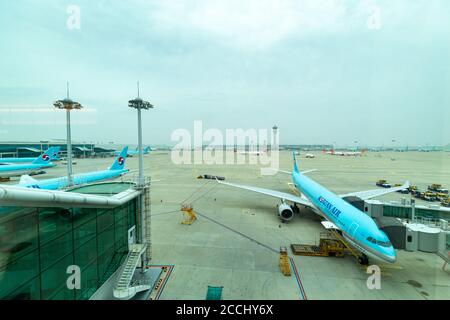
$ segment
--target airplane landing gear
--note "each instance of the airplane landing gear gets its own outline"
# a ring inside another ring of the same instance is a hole
[[[299,214],[300,210],[296,203],[295,203],[292,205],[291,206],[292,211],[296,214]]]
[[[364,254],[363,254],[358,258],[358,262],[362,265],[367,266],[369,265],[369,261],[368,257]]]

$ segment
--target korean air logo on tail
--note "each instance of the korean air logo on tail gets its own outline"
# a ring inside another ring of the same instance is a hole
[[[123,165],[124,163],[124,158],[123,157],[119,157],[118,162],[119,165]]]
[[[46,154],[45,153],[42,157],[43,160],[47,162],[48,161],[50,160],[50,157]]]

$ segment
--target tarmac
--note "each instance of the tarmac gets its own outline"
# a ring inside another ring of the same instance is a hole
[[[154,179],[151,190],[152,204],[152,265],[173,265],[172,273],[159,296],[160,299],[184,299],[205,300],[208,286],[223,286],[223,299],[249,300],[312,299],[450,299],[450,267],[443,271],[444,260],[436,254],[399,251],[396,264],[381,265],[381,289],[369,289],[367,282],[370,275],[351,255],[343,258],[293,256],[290,247],[291,243],[317,244],[323,228],[316,217],[309,210],[301,208],[300,214],[288,223],[281,223],[277,213],[278,199],[247,191],[220,185],[213,180],[197,179],[199,175],[208,174],[224,176],[227,181],[273,189],[291,193],[290,176],[282,173],[266,176],[261,175],[261,164],[174,164],[169,152],[155,151],[145,157],[145,173]],[[448,188],[450,180],[450,152],[370,152],[360,157],[343,157],[311,152],[317,156],[313,159],[305,159],[303,151],[298,158],[300,170],[319,169],[308,176],[332,191],[340,194],[356,191],[376,189],[375,180],[386,179],[390,183],[402,183],[407,180],[422,189],[433,183],[439,183]],[[99,159],[76,159],[75,173],[106,169],[112,162],[112,158]],[[292,275],[288,278],[280,272],[278,251],[281,246],[287,247],[292,261]],[[191,204],[198,218],[192,225],[183,225],[184,216],[180,209],[182,203]],[[292,167],[292,156],[289,151],[281,151],[279,169],[291,171]],[[57,168],[47,169],[48,173],[34,178],[49,178],[65,174],[66,166],[59,164]],[[385,201],[403,199],[411,196],[396,193],[378,198]],[[138,169],[138,157],[128,158],[127,167],[134,171]],[[257,156],[252,156],[255,163],[259,160]]]

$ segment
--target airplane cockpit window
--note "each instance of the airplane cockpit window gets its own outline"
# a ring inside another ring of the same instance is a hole
[[[384,241],[386,242],[381,241],[377,241],[377,244],[384,247],[391,247],[392,245],[393,244],[389,241]]]
[[[374,244],[379,245],[384,247],[388,247],[392,246],[392,243],[389,241],[383,241],[377,240],[372,237],[369,236],[367,239],[369,241]]]

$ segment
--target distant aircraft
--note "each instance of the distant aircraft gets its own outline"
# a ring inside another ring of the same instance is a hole
[[[18,176],[25,174],[30,174],[39,173],[42,169],[56,166],[51,161],[51,156],[53,156],[59,152],[60,147],[51,147],[43,154],[37,158],[29,164],[4,164],[0,165],[0,178],[8,178]]]
[[[22,158],[15,158],[7,157],[9,158],[3,157],[5,158],[0,158],[0,164],[4,164],[21,163],[30,163],[37,159],[37,158],[26,157]],[[58,150],[49,155],[50,157],[50,161],[59,161],[58,154],[60,147],[56,147],[57,149]]]
[[[266,153],[266,151],[262,150],[258,150],[252,151],[254,150],[249,151],[241,150],[238,151],[235,147],[234,151],[235,153],[243,155],[254,155],[258,156]]]
[[[73,184],[78,185],[113,179],[123,175],[129,171],[128,169],[124,169],[127,156],[128,147],[125,147],[109,169],[105,170],[73,175]],[[25,175],[21,177],[20,183],[16,186],[22,187],[51,190],[56,190],[66,188],[68,184],[67,177],[62,177],[50,179],[36,180],[29,176]]]
[[[364,151],[336,151],[333,149],[331,149],[328,151],[324,149],[323,148],[323,153],[332,155],[341,156],[362,156],[364,153]]]
[[[128,154],[126,154],[130,157],[133,157],[135,155],[139,155],[139,151],[137,147],[136,150],[132,150],[128,151]],[[143,149],[143,153],[144,155],[149,154],[152,150],[150,146],[147,147]],[[120,153],[121,152],[117,151],[116,150],[115,155],[119,155]]]
[[[300,196],[262,188],[235,184],[217,180],[218,183],[260,193],[281,199],[281,203],[278,207],[278,214],[283,221],[288,221],[292,219],[295,211],[298,212],[297,204],[303,205],[309,207],[316,213],[325,218],[328,221],[321,223],[341,232],[345,239],[364,254],[360,259],[360,263],[364,264],[368,264],[368,256],[391,263],[396,262],[396,253],[386,234],[381,230],[377,226],[373,219],[343,199],[349,196],[355,196],[363,200],[405,189],[409,187],[408,180],[404,185],[394,188],[381,190],[381,189],[357,192],[341,195],[337,195],[327,189],[306,176],[305,173],[310,172],[315,170],[300,172],[297,166],[295,155],[293,153],[294,168],[293,172],[279,171],[292,174],[292,180],[296,188],[301,194]],[[293,203],[292,207],[284,202],[289,201]]]

